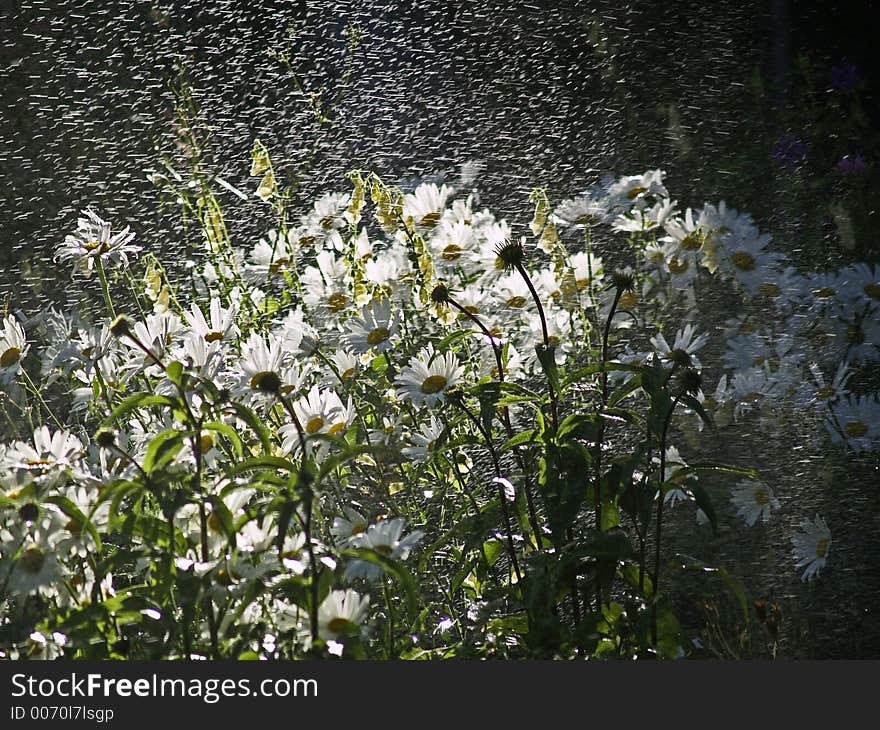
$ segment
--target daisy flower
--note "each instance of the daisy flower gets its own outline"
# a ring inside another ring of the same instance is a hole
[[[362,596],[353,590],[332,590],[320,605],[318,612],[318,636],[326,641],[335,641],[358,632],[369,611],[370,596]]]
[[[701,364],[695,353],[705,345],[709,338],[707,333],[696,335],[696,327],[692,324],[687,324],[677,331],[672,346],[669,345],[662,333],[658,333],[650,340],[663,361],[667,363],[689,364],[691,366],[699,369]]]
[[[831,411],[826,420],[826,427],[834,443],[844,443],[856,453],[874,450],[880,442],[880,400],[875,396],[850,394],[831,405]]]
[[[13,316],[9,315],[4,318],[2,329],[0,329],[0,383],[8,383],[19,373],[21,360],[25,357],[29,349],[25,333],[23,329]]]
[[[238,306],[234,305],[227,309],[223,308],[218,298],[212,298],[209,304],[209,312],[210,322],[205,316],[197,304],[193,304],[190,312],[185,312],[184,315],[192,331],[202,336],[207,343],[211,343],[220,340],[235,338],[240,333],[235,324]]]
[[[778,509],[780,504],[769,487],[759,482],[751,480],[740,480],[732,491],[731,502],[737,509],[737,514],[743,518],[747,525],[753,526],[759,518],[765,523],[769,521],[771,514],[771,509]]]
[[[264,392],[274,392],[280,389],[282,382],[281,374],[282,368],[283,353],[280,340],[274,338],[269,342],[257,333],[252,333],[243,346],[240,367],[241,386],[245,389]]]
[[[366,531],[368,526],[368,522],[364,516],[353,508],[347,506],[343,507],[344,517],[340,516],[335,517],[330,529],[331,534],[338,545],[342,546],[346,546],[358,536]]]
[[[394,560],[406,560],[413,548],[418,545],[424,535],[422,531],[417,530],[404,537],[402,533],[406,522],[405,518],[395,518],[390,520],[384,520],[370,526],[367,530],[352,538],[350,545],[354,547],[372,549]],[[369,580],[379,579],[384,572],[382,567],[370,562],[356,559],[349,562],[345,570],[346,579],[363,578]]]
[[[76,233],[67,235],[56,254],[56,261],[72,260],[74,264],[74,271],[82,273],[86,278],[90,277],[99,258],[103,264],[119,264],[125,267],[128,263],[127,254],[139,252],[142,247],[130,244],[135,235],[128,227],[113,235],[111,224],[101,218],[89,208],[81,212],[82,217],[78,219]]]
[[[62,577],[62,569],[56,549],[59,533],[53,533],[41,528],[31,529],[24,535],[12,535],[7,533],[10,539],[4,545],[0,543],[0,553],[15,559],[3,561],[8,573],[4,572],[3,580],[7,582],[10,593],[26,595],[37,591],[46,596],[56,593],[54,585]],[[15,555],[15,548],[20,544],[20,551]]]
[[[432,344],[425,348],[402,369],[395,382],[398,387],[398,395],[417,406],[426,405],[432,408],[436,403],[445,401],[445,392],[459,381],[464,372],[464,367],[459,365],[455,355],[450,352],[442,354],[435,351]]]
[[[422,425],[420,431],[412,434],[410,439],[414,445],[402,448],[401,451],[404,455],[413,460],[419,462],[424,462],[433,451],[444,431],[445,425],[432,414],[429,422]]]
[[[391,338],[396,333],[399,316],[396,312],[392,318],[391,301],[387,299],[378,300],[374,299],[367,305],[362,308],[360,317],[355,317],[348,321],[347,325],[349,332],[346,338],[347,345],[357,353],[366,353],[373,349],[380,353],[384,352],[392,347]]]
[[[403,195],[403,209],[404,217],[412,218],[416,226],[421,229],[430,229],[435,227],[440,220],[442,211],[453,189],[444,184],[440,188],[434,183],[425,183],[418,186],[413,193]]]
[[[825,567],[829,550],[831,546],[831,532],[824,520],[817,514],[813,521],[805,518],[801,525],[801,531],[792,537],[793,549],[792,554],[796,561],[796,568],[805,567],[802,577],[802,581],[806,582],[819,576],[821,570]]]

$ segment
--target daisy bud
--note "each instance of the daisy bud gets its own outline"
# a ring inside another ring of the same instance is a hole
[[[692,358],[684,349],[673,349],[669,354],[669,358],[674,365],[681,367],[692,367]]]
[[[450,296],[449,290],[446,285],[442,283],[438,283],[431,293],[431,299],[436,304],[444,304],[449,302]]]
[[[700,372],[693,368],[688,368],[682,372],[680,380],[683,392],[695,395],[701,390],[702,380]]]
[[[118,338],[121,338],[131,334],[131,320],[124,315],[118,315],[113,321],[110,326],[110,332]]]
[[[635,290],[635,281],[633,276],[627,272],[616,271],[611,274],[612,281],[616,289],[621,292],[631,292]]]
[[[280,376],[272,371],[265,371],[256,373],[251,380],[251,386],[253,389],[268,393],[278,393],[281,387],[282,383]]]
[[[504,243],[496,247],[495,252],[498,257],[505,267],[509,269],[518,267],[524,262],[525,254],[521,241],[517,241],[505,240]]]
[[[27,523],[31,523],[35,522],[39,514],[39,509],[37,505],[33,503],[28,503],[19,508],[19,515],[22,520]]]
[[[105,428],[100,428],[95,435],[95,442],[102,448],[111,448],[115,443],[115,435],[112,430]]]

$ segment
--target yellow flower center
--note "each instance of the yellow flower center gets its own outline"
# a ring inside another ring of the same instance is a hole
[[[207,343],[211,343],[220,340],[224,337],[222,332],[212,331],[205,334],[204,338]]]
[[[759,488],[755,491],[754,495],[754,499],[757,504],[763,506],[769,503],[769,493],[764,489]]]
[[[770,298],[776,298],[781,294],[781,290],[779,286],[772,282],[765,282],[760,285],[758,289],[759,293]]]
[[[328,430],[328,434],[332,436],[336,434],[342,430],[347,426],[344,421],[333,424]]]
[[[676,274],[682,273],[688,269],[689,263],[687,259],[680,259],[676,256],[672,256],[668,263],[668,267],[671,273]]]
[[[618,304],[619,308],[623,310],[629,310],[636,306],[638,299],[638,295],[634,292],[624,292],[620,297]]]
[[[863,290],[867,296],[873,299],[880,299],[880,283],[869,283],[864,286]]]
[[[279,257],[273,261],[269,267],[269,272],[272,274],[277,274],[281,269],[289,264],[289,258],[285,257]]]
[[[521,308],[526,302],[526,298],[522,296],[512,296],[506,300],[506,306],[513,308]]]
[[[31,546],[23,553],[20,559],[20,564],[23,570],[31,574],[38,574],[45,564],[45,556],[41,549],[35,546]]]
[[[853,438],[863,437],[869,431],[867,424],[859,420],[851,420],[845,425],[844,430],[847,436]]]
[[[818,298],[825,299],[834,297],[838,293],[832,287],[828,286],[824,286],[816,289],[812,291],[813,295]]]
[[[589,214],[583,214],[574,219],[573,223],[580,225],[585,225],[593,223],[597,220],[596,216]]]
[[[832,385],[827,385],[819,388],[816,392],[816,397],[820,399],[827,399],[833,396],[835,391]]]
[[[744,271],[752,271],[755,267],[755,261],[752,255],[744,251],[737,251],[731,255],[731,262],[738,268]]]
[[[308,421],[306,425],[306,432],[311,435],[319,431],[324,426],[325,420],[320,416],[315,416]]]
[[[0,367],[9,367],[15,364],[20,359],[20,349],[16,347],[11,347],[4,351],[0,357]]]
[[[455,260],[461,257],[462,248],[455,244],[448,244],[443,250],[441,254],[442,258],[446,260]]]
[[[298,240],[298,245],[302,247],[309,246],[313,245],[316,241],[316,237],[311,235],[303,235]]]
[[[697,232],[692,232],[682,239],[679,244],[682,249],[690,251],[699,249],[702,244],[702,240]]]
[[[209,451],[214,445],[214,441],[211,435],[207,434],[202,434],[199,439],[200,449],[203,454]]]
[[[428,228],[433,228],[439,221],[441,216],[440,212],[432,212],[423,216],[419,224],[423,227]]]
[[[390,335],[389,329],[385,327],[378,327],[367,334],[367,341],[372,347],[388,339]]]
[[[816,553],[817,557],[824,558],[827,552],[828,548],[829,542],[828,538],[822,538],[817,542],[816,549]]]
[[[741,324],[738,330],[739,334],[751,334],[754,330],[754,326],[750,323],[745,321],[741,323]]]
[[[93,240],[84,244],[85,251],[91,252],[96,250],[100,253],[104,253],[110,250],[106,243],[100,240]]]
[[[355,367],[351,367],[342,372],[341,375],[341,379],[345,380],[349,378],[353,375],[355,371]]]
[[[631,200],[635,199],[638,195],[647,191],[647,188],[642,186],[636,186],[632,188],[627,192],[627,198]]]
[[[349,633],[354,626],[354,624],[345,618],[337,617],[332,619],[326,624],[329,631],[335,634],[344,634]]]
[[[431,375],[422,382],[421,391],[426,394],[435,394],[442,390],[448,382],[445,376],[441,375]]]
[[[364,533],[367,528],[367,522],[359,522],[357,523],[353,523],[351,527],[351,535],[353,536]]]
[[[331,311],[336,312],[342,311],[347,306],[347,297],[341,293],[332,293],[327,299],[327,304]]]
[[[77,519],[71,518],[66,524],[64,529],[65,529],[75,536],[80,536],[82,529],[82,525]]]
[[[385,544],[380,544],[372,547],[374,550],[384,555],[390,555],[392,552],[392,546]]]
[[[328,215],[323,217],[320,221],[321,227],[326,230],[331,228],[333,226],[334,220],[333,216]]]
[[[747,403],[753,403],[757,401],[761,398],[761,394],[755,391],[753,391],[741,396],[740,401]]]
[[[494,263],[494,267],[496,271],[503,271],[506,269],[506,265],[501,257],[496,256]]]

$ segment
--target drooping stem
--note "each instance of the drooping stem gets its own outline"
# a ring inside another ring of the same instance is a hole
[[[477,316],[461,305],[450,296],[447,302],[477,325],[490,342],[496,361],[499,382],[504,382],[505,374],[503,363],[502,352],[497,340],[491,332]],[[540,550],[542,541],[541,537],[542,533],[535,506],[529,476],[526,472],[526,466],[519,451],[515,451],[517,461],[523,473],[525,493],[530,526],[534,535],[536,548]],[[513,438],[514,434],[508,407],[506,405],[501,409],[502,419],[508,439]]]

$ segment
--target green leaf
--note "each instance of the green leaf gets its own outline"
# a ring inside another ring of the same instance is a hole
[[[171,361],[166,367],[165,371],[168,378],[176,385],[181,388],[183,387],[183,364],[179,361]]]
[[[710,430],[715,431],[716,429],[714,422],[701,403],[694,397],[688,394],[680,395],[680,401],[697,413],[703,422]]]
[[[280,457],[266,454],[261,456],[246,459],[240,463],[231,466],[228,473],[231,477],[248,471],[263,469],[280,470],[284,470],[290,473],[298,473],[300,467],[287,459]]]
[[[254,431],[260,441],[264,454],[271,451],[270,435],[268,430],[257,415],[250,409],[239,403],[233,402],[229,404],[239,418]]]
[[[235,455],[238,460],[242,459],[244,455],[244,448],[241,439],[236,431],[230,425],[217,421],[212,421],[203,424],[202,429],[212,431],[223,435],[229,440],[233,448]]]
[[[148,444],[142,465],[142,469],[149,474],[163,467],[173,460],[183,446],[183,439],[184,433],[175,429],[167,429],[158,433]]]
[[[235,536],[235,530],[232,515],[224,501],[219,497],[215,495],[211,495],[206,499],[212,505],[212,515],[216,515],[222,528],[224,535],[228,538]]]
[[[710,523],[714,533],[718,535],[717,517],[713,504],[706,489],[700,483],[692,483],[688,485],[690,490],[693,494],[697,505],[706,515]]]
[[[69,498],[62,496],[47,497],[45,501],[55,505],[66,515],[72,519],[80,529],[85,529],[95,542],[95,550],[100,552],[102,543],[99,534],[91,521]]]
[[[152,406],[164,406],[168,408],[174,408],[178,405],[176,400],[170,398],[165,396],[156,395],[146,392],[138,392],[127,397],[112,411],[111,415],[103,421],[103,426],[110,428],[118,421],[122,421],[128,414],[138,408],[144,408]]]
[[[524,431],[517,434],[511,438],[502,445],[501,450],[503,452],[507,451],[517,446],[524,444],[533,442],[536,436],[536,432],[535,428],[530,430]]]

